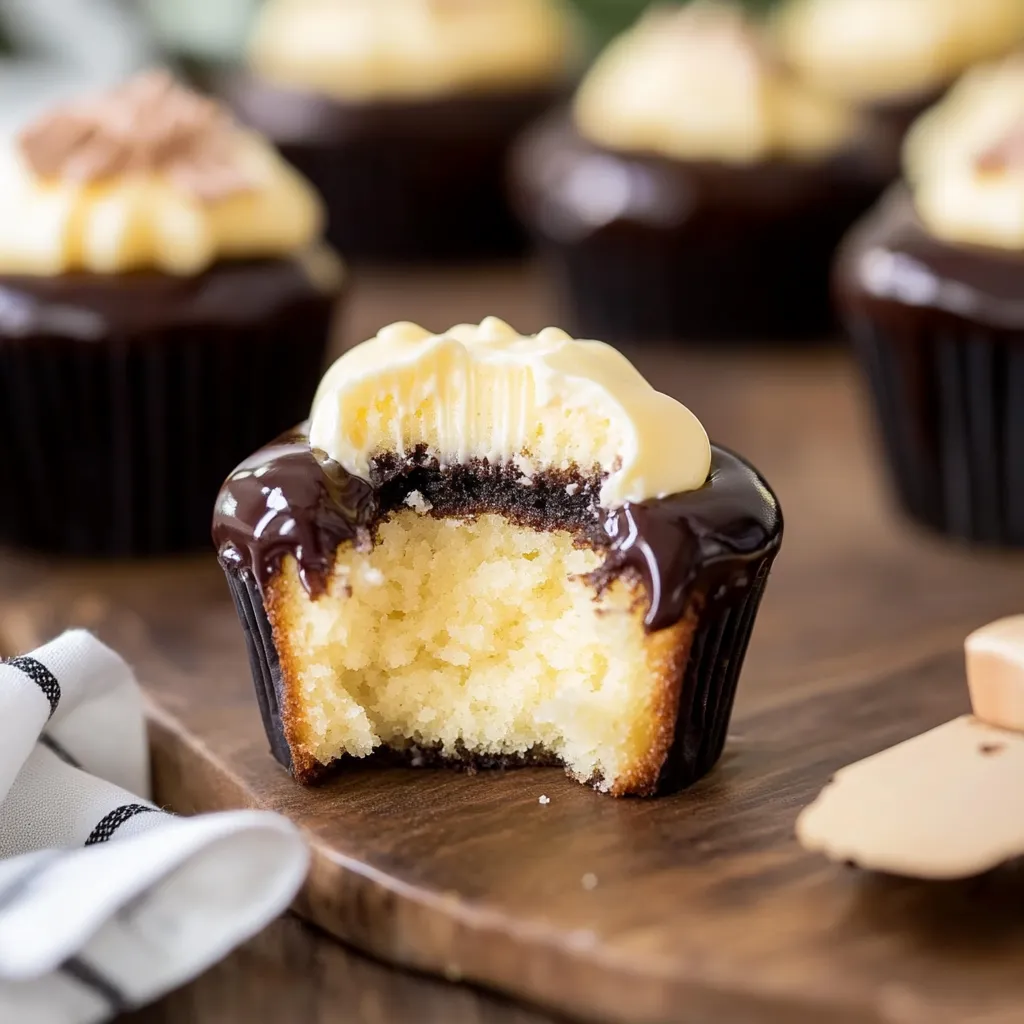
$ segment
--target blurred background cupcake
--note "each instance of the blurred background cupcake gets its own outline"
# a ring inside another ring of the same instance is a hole
[[[0,505],[0,539],[34,547],[85,554],[139,555],[208,545],[208,508],[224,476],[246,451],[305,416],[320,371],[334,306],[342,285],[340,262],[320,243],[322,207],[310,186],[261,138],[239,129],[221,107],[176,85],[166,72],[143,74],[112,92],[54,109],[0,147],[0,436],[0,472],[5,496]]]
[[[843,231],[875,198],[883,185],[870,132],[854,110],[798,81],[776,58],[759,28],[733,3],[699,2],[685,8],[656,6],[600,56],[580,86],[571,110],[557,113],[529,132],[515,154],[512,178],[518,207],[564,285],[574,330],[583,336],[628,341],[647,339],[814,336],[828,331],[832,320],[828,292],[829,259]]]
[[[575,52],[573,30],[565,9],[552,0],[271,0],[261,9],[248,46],[248,73],[233,78],[227,90],[241,117],[270,137],[325,196],[329,212],[329,238],[354,259],[376,261],[467,258],[514,253],[524,241],[506,202],[503,173],[509,145],[520,129],[562,94]]]
[[[934,102],[970,65],[1005,54],[1024,39],[1024,4],[1019,0],[782,0],[774,19],[774,31],[781,55],[800,74],[822,91],[858,106],[875,118],[896,145],[914,118]],[[893,146],[894,172],[899,150]]]
[[[1024,545],[1024,132],[1024,56],[970,71],[942,102],[914,124],[905,147],[905,183],[895,187],[850,235],[838,259],[834,284],[843,316],[867,372],[898,497],[912,516],[955,537],[991,543]]]

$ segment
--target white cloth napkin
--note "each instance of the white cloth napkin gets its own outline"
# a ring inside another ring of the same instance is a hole
[[[268,812],[242,811],[180,819],[149,803],[148,760],[141,694],[131,670],[119,656],[86,632],[73,630],[27,656],[0,662],[0,1024],[80,1024],[104,1020],[155,998],[200,973],[285,910],[301,884],[308,866],[308,851],[293,825]]]

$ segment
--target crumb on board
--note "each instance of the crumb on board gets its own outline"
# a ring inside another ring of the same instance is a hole
[[[541,795],[538,800],[538,803],[542,805],[546,805],[550,803],[550,798],[546,795]]]
[[[582,888],[587,891],[592,891],[597,887],[598,879],[594,873],[588,872],[582,876],[581,881]]]

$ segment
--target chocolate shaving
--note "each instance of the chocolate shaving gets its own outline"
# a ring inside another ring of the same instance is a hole
[[[18,140],[22,155],[37,175],[86,183],[135,174],[160,172],[185,193],[205,202],[213,202],[255,187],[239,158],[239,133],[228,113],[219,104],[179,85],[168,72],[158,70],[139,74],[116,89],[94,98],[73,102],[40,118],[21,133]]]
[[[979,155],[976,162],[976,169],[983,173],[995,173],[1011,170],[1024,169],[1024,117],[1016,122],[1000,140]]]

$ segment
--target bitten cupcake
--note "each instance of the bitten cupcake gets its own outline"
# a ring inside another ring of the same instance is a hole
[[[956,537],[990,543],[1024,545],[1024,255],[1024,60],[1017,57],[972,71],[910,131],[905,152],[906,183],[894,188],[851,234],[837,260],[835,286],[843,317],[866,369],[881,422],[886,452],[900,501],[914,517]]]
[[[602,55],[583,82],[570,113],[555,114],[530,132],[516,152],[513,175],[519,210],[545,250],[568,295],[573,327],[579,334],[619,341],[730,337],[797,337],[825,333],[832,323],[828,294],[828,265],[843,231],[878,195],[886,180],[873,164],[874,151],[858,117],[841,104],[816,95],[791,77],[766,48],[765,41],[734,5],[701,1],[686,8],[655,8]]]
[[[252,447],[304,414],[321,371],[332,312],[341,285],[340,264],[319,242],[322,209],[310,186],[259,137],[240,130],[217,105],[176,85],[162,71],[142,75],[107,95],[69,104],[34,123],[0,152],[0,472],[0,540],[46,549],[91,555],[169,552],[208,544],[208,509],[226,472]]]
[[[503,184],[508,147],[518,132],[561,94],[572,59],[573,31],[556,0],[268,0],[256,25],[249,50],[249,73],[232,81],[227,88],[241,116],[276,142],[288,158],[309,176],[328,201],[330,239],[352,258],[374,261],[469,258],[513,253],[523,245],[522,235],[509,210]]]
[[[1024,5],[1018,0],[787,0],[775,15],[774,28],[781,54],[801,75],[823,91],[859,107],[882,123],[893,138],[900,139],[914,119],[939,98],[969,66],[1006,54],[1024,39]]]
[[[625,358],[605,343],[576,341],[556,328],[525,338],[494,318],[435,336],[412,324],[394,324],[343,356],[324,377],[307,424],[254,454],[227,479],[217,503],[212,532],[244,627],[260,706],[273,752],[301,783],[315,781],[331,768],[381,750],[414,764],[562,765],[573,778],[615,795],[648,795],[690,783],[709,770],[721,754],[746,645],[782,533],[781,511],[765,481],[737,455],[712,445],[690,410],[651,387]]]

